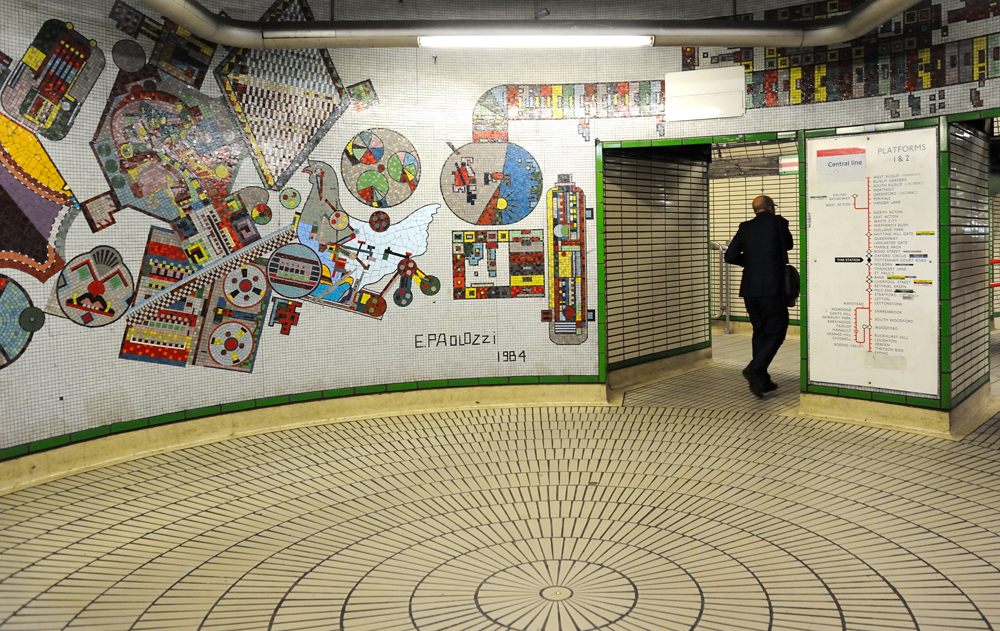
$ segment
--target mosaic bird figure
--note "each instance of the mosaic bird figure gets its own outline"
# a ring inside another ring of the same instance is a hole
[[[400,261],[426,253],[429,234],[428,227],[440,204],[430,204],[422,207],[401,220],[377,231],[368,221],[351,217],[341,205],[338,177],[332,166],[322,161],[310,160],[304,170],[312,187],[302,206],[298,221],[298,234],[301,242],[317,252],[330,273],[330,286],[336,288],[346,282],[355,290],[374,285],[395,272]],[[345,294],[331,292],[328,299],[338,302],[345,300]]]

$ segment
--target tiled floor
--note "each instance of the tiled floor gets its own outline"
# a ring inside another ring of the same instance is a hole
[[[52,482],[0,498],[0,629],[156,629],[531,630],[844,629],[1000,629],[1000,421],[995,420],[961,443],[775,415],[795,405],[795,341],[789,341],[771,372],[780,390],[761,403],[751,396],[738,373],[748,355],[746,336],[716,336],[716,365],[629,394],[623,409],[572,408],[514,409],[378,419],[260,435],[143,459]]]

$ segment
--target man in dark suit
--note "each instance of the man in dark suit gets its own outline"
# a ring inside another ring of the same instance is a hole
[[[753,328],[752,347],[753,358],[742,373],[748,382],[750,391],[759,398],[778,387],[768,375],[767,369],[784,340],[787,332],[789,317],[784,291],[785,267],[787,260],[787,251],[794,247],[787,219],[775,214],[775,205],[770,197],[762,195],[752,200],[755,218],[741,223],[725,254],[725,262],[742,266],[743,272],[739,295],[743,298]]]

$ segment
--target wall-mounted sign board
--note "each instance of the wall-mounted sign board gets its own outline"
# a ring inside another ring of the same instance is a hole
[[[808,375],[810,384],[896,392],[939,398],[939,262],[938,129],[922,129],[809,139],[806,144],[808,347]]]

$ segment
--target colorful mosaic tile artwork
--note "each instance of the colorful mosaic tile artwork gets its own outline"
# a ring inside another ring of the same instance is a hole
[[[33,333],[41,328],[44,323],[44,313],[33,306],[29,296],[22,286],[7,276],[0,274],[0,369],[8,367],[21,356],[31,341]]]
[[[418,185],[420,177],[420,163],[418,154],[411,143],[399,133],[389,129],[377,128],[360,132],[349,141],[342,154],[341,165],[341,175],[349,192],[363,204],[377,208],[384,208],[398,205],[410,197]]]
[[[413,259],[427,251],[428,227],[439,205],[430,203],[396,223],[386,226],[370,218],[365,222],[352,217],[341,206],[337,174],[329,164],[312,159],[304,172],[308,174],[311,190],[301,205],[296,224],[300,242],[311,250],[320,264],[320,276],[315,287],[309,289],[308,293],[283,295],[379,317],[384,313],[386,304],[384,296],[398,279],[399,285],[393,295],[394,302],[401,307],[408,306],[413,299],[412,282],[416,277],[424,294],[433,295],[440,287],[439,280],[420,271]],[[391,278],[380,291],[373,288],[391,274]]]
[[[344,111],[350,100],[345,97],[345,89],[327,49],[282,50],[241,48],[233,50],[215,70],[215,74],[233,112],[239,121],[241,132],[253,149],[256,167],[262,180],[268,188],[279,189],[286,183]],[[306,0],[277,0],[262,18],[262,22],[290,22],[313,21],[313,15]],[[355,86],[360,98],[370,100],[375,91]]]
[[[453,298],[457,300],[470,299],[491,299],[541,297],[545,296],[545,266],[544,262],[545,234],[543,230],[477,230],[477,231],[452,231]],[[497,260],[506,252],[507,268],[501,271]]]
[[[60,275],[46,309],[48,313],[69,319],[75,323],[90,328],[105,326],[121,318],[131,305],[135,290],[132,275],[119,252],[110,246],[100,246],[87,253],[77,256],[69,262]]]
[[[663,80],[657,80],[570,84],[504,85],[493,87],[480,97],[473,111],[473,142],[509,142],[509,121],[520,120],[548,120],[579,119],[578,132],[587,142],[590,138],[590,120],[596,118],[628,118],[658,116],[663,115]]]
[[[295,240],[294,228],[289,226],[225,258],[211,268],[190,274],[136,304],[126,315],[127,325],[120,352],[120,358],[177,366],[197,365],[241,372],[252,372],[270,294],[264,269],[271,253]],[[166,248],[147,247],[146,261],[139,285],[149,289],[151,276],[181,275],[185,271],[169,269],[171,255],[178,256]],[[166,244],[170,238],[161,240],[164,234],[149,240]],[[165,256],[157,256],[155,252],[162,249]]]
[[[71,190],[34,133],[0,113],[0,170],[0,266],[20,270],[43,282],[61,270],[64,263],[61,255],[63,232],[69,224],[68,219],[79,206]]]
[[[94,40],[89,40],[73,29],[73,25],[62,20],[50,19],[44,23],[20,61],[13,70],[0,95],[0,102],[10,117],[25,127],[50,140],[62,140],[69,131],[105,65],[104,55]]]
[[[586,247],[585,230],[586,220],[585,195],[582,189],[575,185],[571,174],[560,174],[557,179],[557,185],[548,191],[547,198],[549,273],[550,290],[548,312],[543,315],[543,321],[550,322],[549,338],[555,344],[582,344],[588,337],[588,321],[586,279]]]
[[[535,208],[542,195],[542,173],[536,160],[524,149],[516,144],[504,142],[473,142],[458,148],[446,161],[441,171],[440,186],[444,201],[456,216],[469,223],[479,225],[505,225],[514,223],[526,217]]]
[[[234,122],[221,99],[211,99],[152,65],[146,65],[137,73],[120,72],[91,145],[110,186],[115,208],[131,207],[168,223],[181,238],[183,250],[192,264],[199,269],[257,240],[260,236],[250,212],[254,206],[246,203],[240,192],[233,194],[229,192],[245,150]],[[84,204],[91,227],[105,228],[113,223],[109,197],[101,196]],[[256,193],[251,201],[260,202],[261,196]]]

